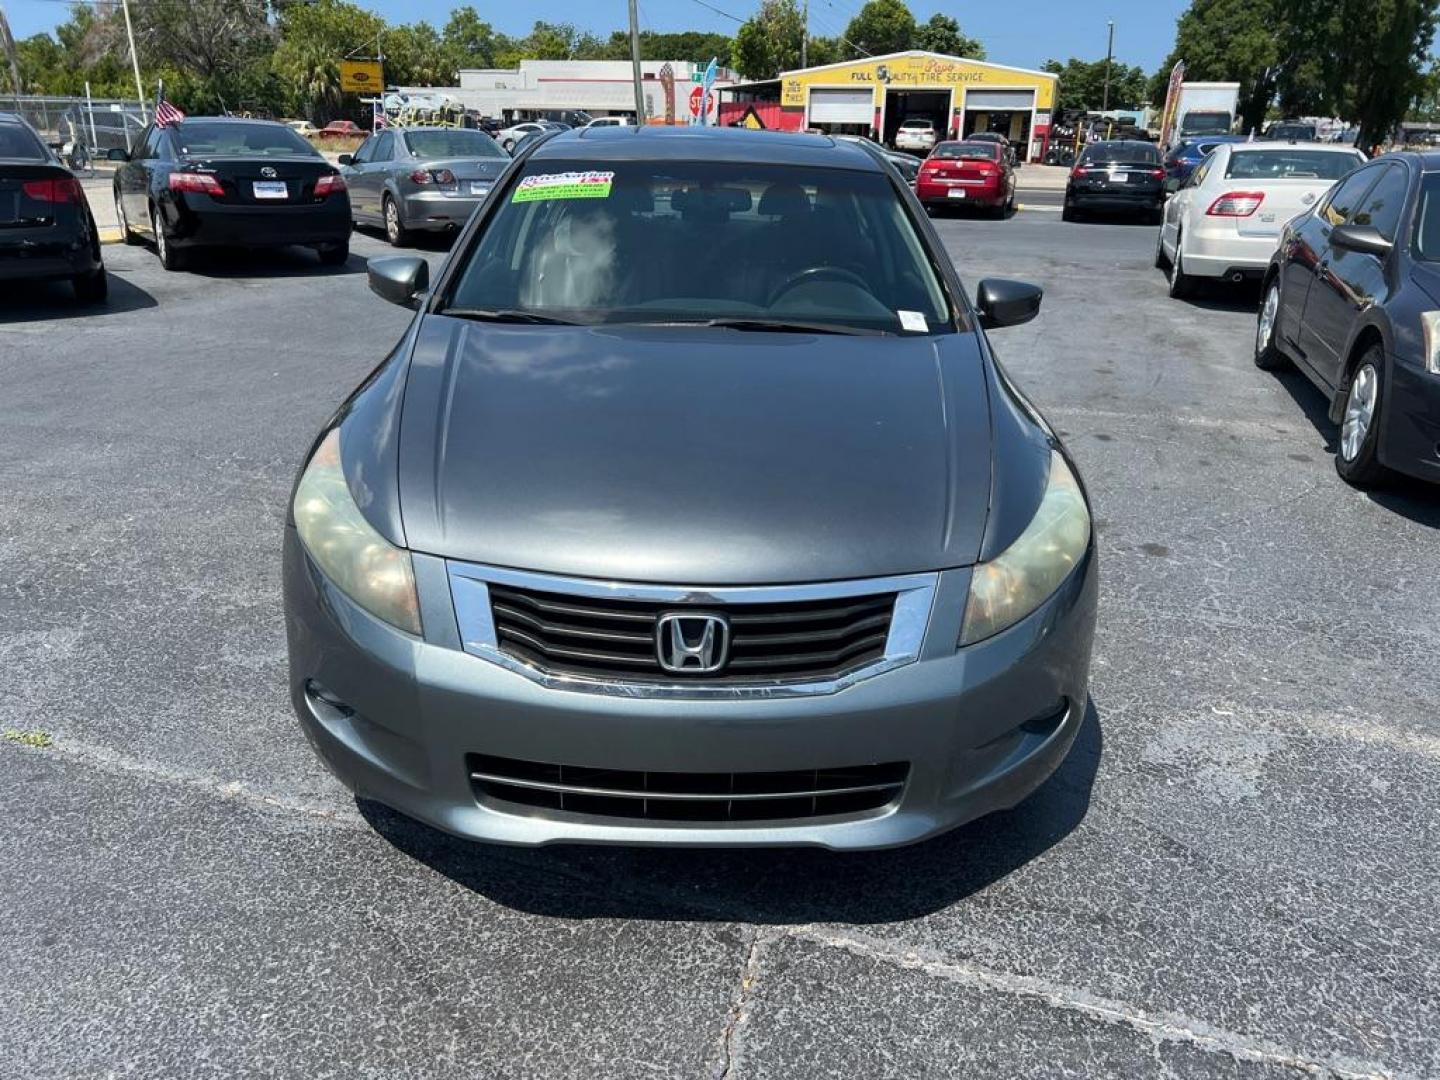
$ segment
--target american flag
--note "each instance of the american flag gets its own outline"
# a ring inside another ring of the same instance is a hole
[[[157,126],[162,127],[177,124],[185,119],[185,114],[162,97],[156,102],[155,113],[155,121]]]
[[[378,100],[372,104],[372,130],[377,131],[389,126],[389,122],[388,117],[382,103]]]

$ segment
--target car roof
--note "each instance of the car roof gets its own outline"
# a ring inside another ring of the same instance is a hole
[[[1123,147],[1138,146],[1155,147],[1157,145],[1146,140],[1130,139],[1113,139],[1111,140],[1098,140],[1087,145],[1086,149],[1105,147]]]
[[[754,162],[784,165],[800,165],[870,171],[880,171],[882,167],[862,144],[841,141],[826,135],[757,131],[741,128],[627,125],[572,129],[540,142],[530,156],[535,160],[643,161],[656,160],[683,161]]]
[[[264,124],[279,127],[285,127],[289,125],[278,121],[244,117],[222,116],[208,116],[188,115],[180,124],[195,122],[215,123],[225,125],[256,124]]]

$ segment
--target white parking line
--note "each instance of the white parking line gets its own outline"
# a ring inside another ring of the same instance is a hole
[[[1017,203],[1015,207],[1016,211],[1031,211],[1060,213],[1063,207],[1046,205]]]

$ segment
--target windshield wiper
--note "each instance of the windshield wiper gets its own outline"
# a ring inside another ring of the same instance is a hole
[[[829,323],[757,318],[731,317],[722,317],[683,324],[730,329],[749,332],[778,332],[853,335],[884,335],[884,330],[863,328]]]
[[[514,309],[445,308],[438,314],[487,322],[562,325],[584,325],[575,321],[524,310]]]

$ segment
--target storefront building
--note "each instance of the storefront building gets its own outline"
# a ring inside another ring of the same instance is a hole
[[[1034,160],[1044,154],[1057,90],[1057,75],[915,50],[783,73],[774,80],[737,84],[720,91],[719,122],[724,125],[797,131],[815,129],[840,134],[868,135],[892,146],[895,132],[903,120],[929,118],[942,137],[960,138],[978,131],[993,131],[1007,136],[1023,160]]]

